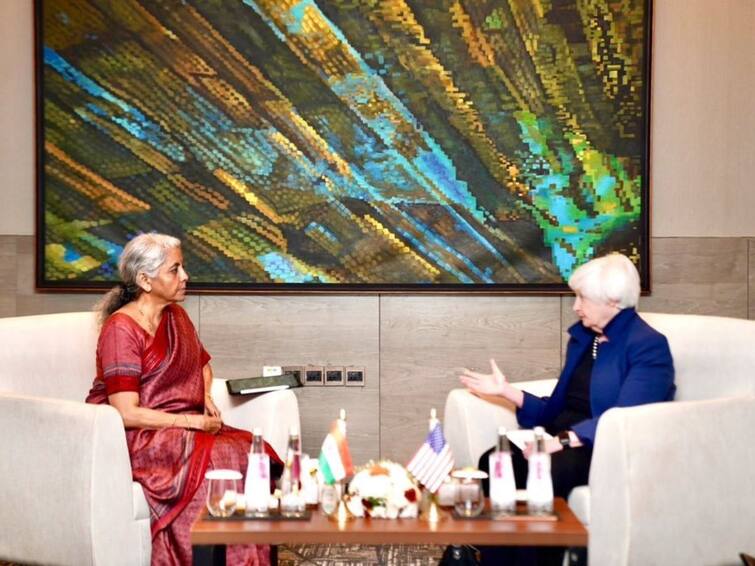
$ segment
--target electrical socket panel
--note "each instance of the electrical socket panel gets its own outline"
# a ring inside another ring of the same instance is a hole
[[[289,366],[282,366],[282,372],[293,374],[303,386],[353,386],[364,387],[366,379],[366,372],[364,366],[343,366],[291,365]]]
[[[364,366],[346,366],[344,369],[344,385],[349,386],[364,386],[366,379],[366,372]]]
[[[304,386],[322,386],[324,381],[324,374],[322,366],[306,366],[304,370]]]
[[[341,366],[329,366],[324,368],[324,384],[327,386],[340,386],[344,385],[344,368]]]

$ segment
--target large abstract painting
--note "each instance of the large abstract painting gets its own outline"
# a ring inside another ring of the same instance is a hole
[[[648,223],[647,173],[650,5],[644,0],[36,0],[39,152],[38,287],[67,289],[109,286],[117,279],[117,258],[129,237],[154,230],[180,236],[194,289],[297,291],[560,291],[574,268],[596,255],[618,250],[636,261],[647,287]]]

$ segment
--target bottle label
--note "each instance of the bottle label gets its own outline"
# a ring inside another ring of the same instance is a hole
[[[490,498],[494,511],[506,510],[507,511],[513,511],[515,507],[516,493],[516,489],[513,472],[513,468],[510,454],[503,452],[493,452],[489,458],[490,482]]]
[[[270,469],[269,456],[266,454],[251,453],[249,457],[249,461],[245,489],[245,494],[249,511],[267,511],[270,493]]]

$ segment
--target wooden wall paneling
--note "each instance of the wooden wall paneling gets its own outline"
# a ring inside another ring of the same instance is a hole
[[[366,367],[366,385],[362,387],[307,387],[296,389],[301,414],[303,451],[316,456],[332,421],[337,418],[339,408],[346,408],[347,414],[350,446],[355,462],[362,462],[379,456],[379,421],[378,296],[202,296],[200,312],[200,334],[205,346],[213,357],[213,367],[218,377],[236,378],[260,375],[263,365],[353,365]]]
[[[489,358],[494,357],[502,370],[513,381],[554,376],[560,367],[560,328],[559,297],[549,297],[395,296],[381,297],[381,436],[381,455],[405,464],[424,439],[430,409],[435,406],[441,416],[448,391],[461,386],[458,379],[461,368],[466,367],[489,371]]]
[[[561,366],[563,363],[569,338],[568,329],[570,326],[579,320],[572,308],[574,303],[574,294],[561,296]]]
[[[14,316],[16,309],[16,295],[17,273],[16,248],[16,236],[4,236],[0,235],[0,317]]]
[[[755,319],[755,238],[748,240],[749,255],[748,268],[748,292],[749,314],[749,319]]]
[[[640,311],[715,315],[745,318],[747,314],[747,238],[654,238],[652,248],[652,295],[640,298]]]

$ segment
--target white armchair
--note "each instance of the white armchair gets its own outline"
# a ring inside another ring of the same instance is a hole
[[[755,479],[755,442],[752,438],[755,419],[755,321],[707,316],[646,313],[640,315],[668,338],[676,367],[676,401],[607,411],[599,422],[588,486],[574,488],[568,503],[589,530],[589,557],[591,564],[608,565],[736,564],[738,552],[755,552]],[[481,454],[494,444],[497,426],[517,427],[512,409],[498,406],[462,390],[454,390],[448,395],[443,426],[458,465],[476,465]],[[549,395],[556,380],[543,380],[515,384],[538,395]]]
[[[122,420],[115,409],[106,405],[90,405],[83,402],[95,374],[95,352],[98,330],[93,312],[61,314],[0,319],[0,430],[2,434],[0,465],[0,497],[3,507],[0,529],[0,559],[25,563],[68,564],[149,565],[151,553],[150,518],[141,485],[133,481]],[[300,425],[296,396],[290,391],[279,391],[248,399],[231,399],[221,379],[213,383],[213,395],[226,423],[249,430],[256,426],[263,427],[268,441],[279,454],[284,453],[289,427]]]

